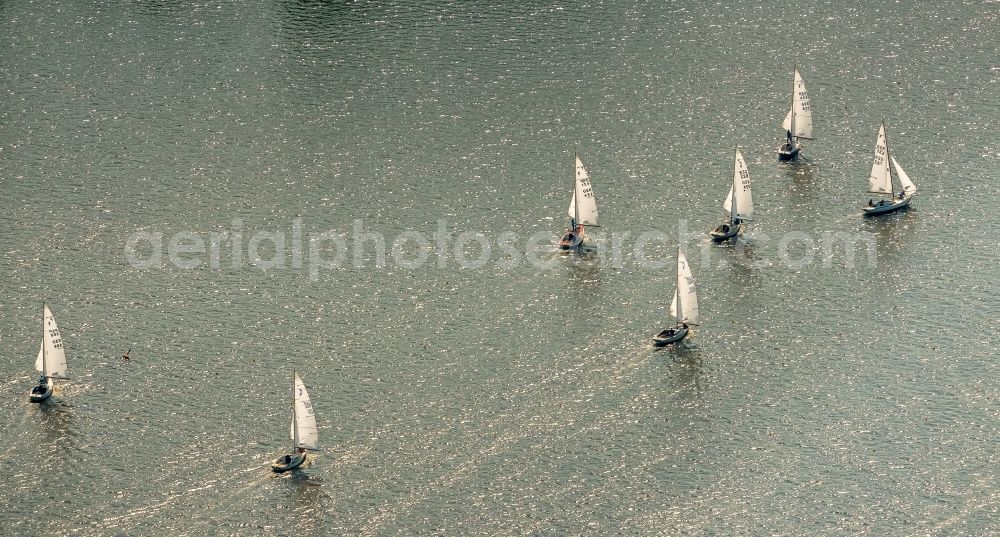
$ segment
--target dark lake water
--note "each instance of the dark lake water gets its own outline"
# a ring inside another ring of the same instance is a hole
[[[774,5],[645,2],[120,2],[40,0],[0,3],[0,312],[0,526],[22,535],[330,535],[987,535],[1000,533],[1000,304],[996,242],[1000,145],[1000,11],[996,2],[838,4],[805,0],[787,12]],[[909,211],[865,222],[861,217],[878,126],[885,121],[893,154],[920,190]],[[292,370],[297,370],[313,396],[323,448],[299,475],[275,477],[268,464],[287,450]],[[551,245],[566,227],[575,152],[589,169],[602,218],[593,257],[560,256]],[[648,339],[668,324],[678,241],[683,243],[697,280],[702,323],[683,347],[654,351]],[[59,321],[73,380],[59,382],[52,403],[29,404],[43,299]],[[756,217],[737,246],[712,246],[706,233],[723,220],[722,200],[731,184],[735,146],[745,155],[753,183]],[[794,165],[776,162],[795,65],[811,97],[816,136]]]

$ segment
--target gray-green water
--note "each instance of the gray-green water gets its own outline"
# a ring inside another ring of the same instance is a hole
[[[514,4],[392,2],[69,2],[52,0],[0,4],[0,225],[0,362],[0,526],[21,534],[298,534],[987,535],[1000,533],[1000,404],[997,269],[999,12],[996,2],[800,4],[785,14],[774,5],[628,2]],[[374,265],[375,249],[311,276],[307,252],[301,267],[234,267],[227,242],[214,269],[207,253],[186,256],[202,266],[138,268],[127,259],[126,244],[140,232],[196,235],[232,230],[236,218],[246,238],[258,232],[352,232],[355,221],[390,241],[405,231],[511,233],[519,249],[474,269],[434,254],[419,268]],[[605,234],[659,230],[668,236],[647,251],[668,266],[654,269],[627,255],[620,265],[543,253],[548,269],[524,261],[529,236],[556,237],[565,227],[574,149],[591,170]],[[885,118],[894,154],[921,190],[909,212],[866,223],[860,218],[877,126]],[[691,343],[678,350],[652,351],[648,338],[665,324],[674,278],[672,259],[681,227],[699,288],[703,321]],[[267,464],[286,449],[293,367],[311,390],[325,448],[300,477],[274,477]],[[705,233],[718,223],[737,144],[748,159],[758,213],[744,253],[705,244]],[[73,377],[44,408],[29,404],[41,300],[47,299],[62,329]],[[805,161],[791,167],[775,162],[794,64],[799,66],[811,96],[818,140],[805,143]],[[825,253],[820,241],[839,231],[876,246],[877,258]],[[131,364],[117,357],[131,346]]]

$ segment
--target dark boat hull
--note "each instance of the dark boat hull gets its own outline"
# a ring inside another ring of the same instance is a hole
[[[795,159],[799,155],[800,151],[800,147],[796,144],[793,148],[789,149],[783,146],[779,149],[777,154],[779,161],[787,161]]]
[[[885,200],[873,206],[863,207],[863,216],[875,216],[890,213],[908,207],[913,195],[910,195],[901,200],[893,200],[891,203]]]
[[[653,338],[654,346],[661,347],[674,343],[683,339],[688,335],[689,329],[679,326],[679,327],[662,331]]]
[[[716,242],[721,242],[730,239],[734,237],[739,234],[740,228],[740,224],[736,224],[734,225],[730,225],[728,231],[722,231],[718,228],[710,233],[711,239]]]
[[[40,385],[35,387],[29,392],[29,401],[33,403],[40,403],[50,398],[53,390],[51,385],[47,385],[44,390],[39,390]]]
[[[295,454],[287,456],[288,458],[286,463],[286,457],[283,457],[274,462],[271,467],[273,472],[278,473],[286,472],[297,468],[305,462],[306,457],[305,452],[301,454]]]
[[[587,246],[589,242],[586,236],[582,236],[575,232],[566,232],[560,239],[558,243],[559,249],[565,251],[578,250]]]

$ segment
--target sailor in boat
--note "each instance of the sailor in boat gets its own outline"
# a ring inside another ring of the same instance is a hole
[[[905,195],[905,190],[899,193],[899,200],[903,200]]]
[[[582,241],[582,226],[578,226],[575,218],[571,218],[571,226],[567,233],[564,237],[563,242],[566,246],[575,246]]]
[[[720,225],[720,226],[716,228],[716,232],[722,234],[728,234],[732,228],[730,224],[725,224],[725,223]],[[740,219],[735,219],[732,223],[733,226],[738,226],[742,223]]]
[[[794,147],[791,131],[786,129],[786,142],[782,145],[781,150],[788,151],[792,151]]]
[[[130,347],[122,356],[123,361],[127,361],[126,362],[130,360],[130,349],[131,351]]]
[[[46,383],[46,379],[43,373],[39,378],[38,385],[32,389],[32,393],[37,394],[41,394],[45,392],[47,388]]]
[[[869,199],[868,205],[869,207],[873,207],[874,205],[874,203],[872,199]]]

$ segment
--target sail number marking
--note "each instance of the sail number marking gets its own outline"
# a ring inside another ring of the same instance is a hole
[[[52,347],[56,349],[62,348],[61,338],[58,328],[51,328],[47,330],[51,340]]]

